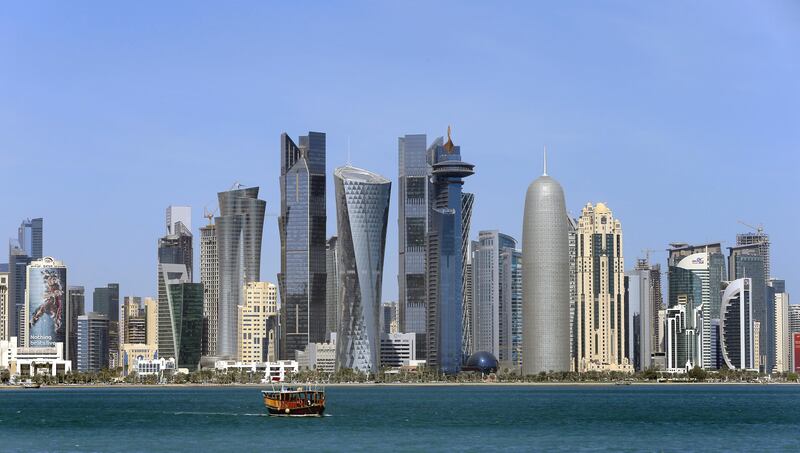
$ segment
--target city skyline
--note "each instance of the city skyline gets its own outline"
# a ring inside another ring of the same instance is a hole
[[[645,28],[663,39],[637,43],[621,33],[612,33],[603,13],[589,8],[567,19],[555,11],[541,11],[541,31],[509,31],[490,21],[483,27],[468,16],[476,11],[452,11],[451,20],[460,20],[488,44],[411,37],[397,59],[367,73],[369,80],[322,96],[316,109],[297,109],[310,95],[332,87],[314,74],[296,82],[276,75],[257,81],[271,69],[268,62],[245,53],[228,56],[229,68],[187,83],[183,71],[170,65],[165,73],[99,81],[90,75],[70,48],[104,36],[116,37],[95,48],[95,57],[119,66],[129,56],[144,52],[145,67],[154,67],[191,44],[160,29],[164,52],[156,54],[151,41],[136,52],[123,43],[145,39],[134,27],[115,30],[98,25],[57,44],[54,33],[0,48],[0,54],[20,53],[15,70],[0,76],[6,89],[0,89],[0,117],[14,119],[0,126],[3,154],[14,192],[0,221],[0,231],[12,238],[23,218],[45,218],[46,253],[70,267],[70,283],[90,289],[119,281],[121,296],[157,296],[153,274],[157,238],[163,235],[163,211],[169,204],[193,207],[192,225],[203,225],[201,207],[215,208],[215,195],[237,181],[261,188],[268,216],[279,213],[277,136],[285,129],[292,137],[311,129],[325,131],[328,138],[327,176],[347,160],[349,136],[352,163],[395,179],[397,136],[426,133],[433,140],[451,123],[455,142],[465,146],[478,171],[469,180],[469,191],[476,194],[471,232],[496,229],[521,239],[523,190],[539,172],[539,148],[547,143],[551,165],[566,193],[567,208],[575,218],[586,202],[606,201],[625,222],[627,267],[647,249],[657,249],[650,261],[665,266],[668,242],[706,243],[723,241],[723,247],[734,246],[736,234],[749,231],[737,220],[764,225],[774,246],[771,276],[786,279],[789,293],[800,273],[789,252],[800,246],[790,227],[797,223],[797,213],[789,208],[792,178],[800,164],[795,151],[800,137],[791,127],[798,98],[798,66],[782,58],[800,36],[778,17],[783,9],[707,8],[698,14],[723,16],[700,24],[682,22],[674,15],[653,6],[619,13],[619,20],[643,34]],[[358,44],[352,35],[343,36],[347,66],[324,59],[336,81],[361,69],[386,46],[401,46],[397,38],[380,38],[371,44]],[[421,68],[440,62],[458,70],[457,80],[413,76],[394,93],[382,94],[372,81],[410,62]],[[389,220],[383,300],[397,300],[397,213],[392,209]],[[261,280],[274,281],[280,265],[278,234],[274,217],[265,219]],[[321,27],[280,51],[246,41],[245,49],[276,56],[312,48],[328,28],[319,12],[308,19]],[[34,17],[13,9],[1,27],[29,38]],[[551,29],[546,19],[555,19],[575,41],[559,44],[540,43],[536,38]],[[514,54],[520,74],[491,75],[469,60],[474,53],[480,63],[505,64]],[[74,12],[54,7],[37,17],[63,32]],[[31,167],[39,180],[63,180],[64,170],[72,176],[58,191],[65,203],[53,203],[52,188],[29,184]],[[577,75],[603,58],[590,55],[593,48],[608,58],[594,83]],[[588,35],[606,31],[621,49],[605,49],[587,41]],[[220,53],[246,33],[276,33],[246,29],[221,33]],[[89,243],[104,243],[104,252],[126,257],[110,270]],[[188,19],[188,36],[200,36],[205,10],[200,6]],[[92,88],[116,102],[112,111],[102,101],[76,102]],[[698,48],[689,48],[690,39],[670,34],[678,29],[694,39],[702,32],[716,37]],[[252,19],[227,12],[220,20],[247,25],[267,13],[257,8]],[[448,99],[442,106],[397,97],[408,93]],[[504,147],[497,134],[512,138],[522,129],[526,136],[523,146]],[[191,91],[223,83],[198,105]],[[747,170],[748,184],[729,185],[727,175]],[[760,20],[739,22],[741,32],[724,22],[753,13]],[[31,74],[50,71],[75,75],[62,81]],[[183,61],[191,68],[201,69],[200,56],[190,52]],[[334,219],[331,181],[327,182],[327,216]],[[256,93],[244,100],[245,89],[231,86],[238,79]],[[128,83],[150,86],[133,90],[142,100],[125,93]],[[639,83],[629,87],[625,72],[640,74]],[[47,97],[33,93],[42,83],[51,86]],[[657,25],[653,9],[665,13],[665,25]],[[753,154],[763,158],[764,166],[749,165]],[[51,56],[59,53],[77,58],[72,62]],[[326,236],[335,235],[335,225],[328,221]],[[512,43],[505,50],[491,36]],[[319,43],[318,52],[328,53],[330,44]],[[187,172],[174,172],[174,165],[186,165]],[[98,6],[99,18],[113,13]],[[594,174],[607,174],[599,187]],[[165,15],[177,15],[175,7],[166,7]],[[383,10],[390,24],[400,20]],[[564,82],[547,73],[569,75]],[[133,25],[146,18],[133,14]],[[168,188],[149,180],[171,182]],[[662,209],[672,204],[681,211]]]

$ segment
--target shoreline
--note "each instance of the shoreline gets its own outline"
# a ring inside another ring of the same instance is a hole
[[[743,382],[632,382],[620,385],[615,382],[508,382],[504,383],[492,382],[473,382],[469,383],[284,383],[287,385],[333,387],[480,387],[484,386],[493,387],[535,387],[598,386],[602,387],[611,386],[685,386],[708,385],[746,386],[755,385],[759,386],[770,385],[799,385],[795,382],[779,382],[765,383]],[[66,384],[44,385],[39,389],[26,389],[19,385],[0,385],[0,391],[7,390],[21,390],[30,391],[44,389],[75,389],[98,388],[162,389],[171,388],[227,388],[231,387],[252,388],[267,388],[272,384],[208,384],[196,383],[174,384],[121,384]]]

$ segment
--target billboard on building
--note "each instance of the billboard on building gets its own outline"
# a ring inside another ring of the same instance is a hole
[[[800,372],[800,333],[793,333],[793,352],[794,350],[793,359],[794,357],[793,366],[794,372]]]
[[[56,342],[64,342],[66,329],[66,267],[34,267],[30,266],[28,277],[28,343],[28,347],[53,347]]]

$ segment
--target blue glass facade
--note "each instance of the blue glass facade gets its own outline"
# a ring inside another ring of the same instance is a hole
[[[447,144],[439,137],[429,149],[429,162],[432,168],[432,176],[429,190],[430,196],[427,261],[428,304],[427,335],[427,364],[449,374],[458,373],[465,357],[462,345],[463,297],[463,234],[464,226],[462,194],[463,179],[473,174],[474,165],[461,161],[460,149],[448,138]]]
[[[296,350],[304,350],[308,343],[325,341],[327,315],[326,241],[326,134],[318,132],[309,132],[307,136],[301,136],[297,145],[284,133],[281,137],[281,174],[280,179],[281,201],[281,212],[278,221],[281,244],[281,270],[278,276],[281,305],[281,359],[294,359]]]

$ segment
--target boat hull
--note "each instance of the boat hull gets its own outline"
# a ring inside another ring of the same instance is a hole
[[[289,409],[287,413],[287,409],[281,410],[278,408],[274,408],[268,407],[268,415],[272,416],[281,417],[322,417],[324,410],[324,406],[319,407],[309,407]]]
[[[325,394],[321,391],[306,391],[298,390],[299,391],[266,392],[262,392],[265,406],[270,416],[299,417],[321,417],[325,409]]]

